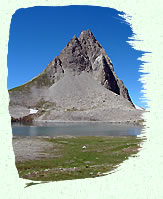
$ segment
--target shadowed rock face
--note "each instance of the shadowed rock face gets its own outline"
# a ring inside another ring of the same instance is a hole
[[[96,39],[90,30],[82,31],[78,39],[75,35],[61,52],[59,56],[55,57],[53,61],[49,63],[49,64],[42,73],[25,84],[19,87],[9,90],[10,98],[10,107],[19,106],[28,107],[33,107],[37,108],[40,102],[39,108],[43,105],[42,101],[47,102],[55,102],[59,103],[60,100],[57,101],[56,97],[60,96],[60,99],[65,98],[64,94],[67,92],[72,93],[72,103],[76,96],[75,89],[83,101],[88,99],[82,98],[85,94],[84,88],[89,87],[89,93],[87,92],[88,97],[93,97],[97,94],[102,96],[103,92],[107,95],[111,96],[109,99],[111,103],[108,103],[108,106],[116,101],[115,105],[125,100],[124,106],[129,107],[133,110],[134,106],[131,100],[127,89],[121,80],[117,76],[114,71],[112,63],[110,59],[107,55],[105,51]],[[112,92],[117,95],[121,97],[116,100],[114,98]],[[60,106],[67,107],[63,102]],[[104,90],[102,88],[103,86]],[[88,105],[89,108],[89,102]]]

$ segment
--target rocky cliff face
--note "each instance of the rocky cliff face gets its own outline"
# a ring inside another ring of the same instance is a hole
[[[127,88],[125,87],[123,83],[116,75],[113,68],[113,65],[110,59],[107,55],[105,51],[101,46],[97,40],[95,38],[91,31],[87,30],[88,31],[83,31],[79,37],[74,36],[67,45],[61,52],[61,54],[52,61],[48,66],[46,70],[46,72],[49,76],[49,80],[53,83],[58,81],[62,76],[63,78],[64,72],[65,70],[69,70],[75,75],[79,75],[83,71],[87,71],[85,72],[91,73],[95,80],[97,80],[101,85],[117,94],[122,96],[127,99],[131,102],[131,100],[129,96]]]
[[[89,112],[86,120],[90,119],[89,113],[93,115],[92,118],[99,120],[100,116],[99,114],[98,119],[94,116],[99,108],[101,109],[128,110],[136,110],[131,100],[127,89],[121,80],[117,76],[114,71],[113,65],[110,59],[107,55],[105,51],[96,39],[90,30],[82,31],[79,37],[74,36],[62,51],[59,56],[55,57],[53,61],[48,65],[42,73],[22,86],[9,90],[10,98],[10,112],[15,113],[14,117],[19,117],[16,114],[16,106],[22,107],[22,111],[25,108],[33,108],[41,110],[43,113],[38,116],[40,120],[49,120],[64,119],[65,111],[70,113],[66,116],[76,121],[75,117],[79,120],[84,117],[85,111]],[[104,119],[109,120],[107,114]],[[71,115],[76,114],[76,117]]]

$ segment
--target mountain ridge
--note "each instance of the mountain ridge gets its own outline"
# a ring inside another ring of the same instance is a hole
[[[48,107],[51,107],[51,110],[47,108],[45,112],[48,111],[52,113],[46,116],[46,113],[41,114],[38,118],[42,120],[46,118],[54,120],[59,117],[61,111],[64,112],[60,116],[64,118],[65,110],[69,110],[69,115],[73,115],[75,109],[82,113],[78,114],[85,115],[84,111],[90,110],[90,107],[93,107],[90,112],[94,111],[94,109],[98,109],[102,105],[104,109],[116,109],[117,107],[121,110],[135,110],[135,106],[132,102],[127,89],[121,80],[117,76],[114,70],[112,62],[93,34],[89,29],[81,32],[80,36],[77,38],[75,34],[72,39],[68,42],[59,55],[55,57],[41,73],[30,81],[25,84],[13,89],[9,90],[10,100],[10,113],[12,117],[14,110],[14,106],[21,107],[28,109],[31,108],[36,108],[43,110],[43,106],[45,106],[49,103]],[[81,116],[73,116],[79,120]],[[100,120],[100,115],[97,119],[95,116],[94,120]],[[71,116],[66,116],[74,120]],[[89,113],[88,115],[88,121],[90,118]],[[98,97],[99,101],[94,99]],[[79,104],[78,101],[82,101]],[[41,106],[38,106],[39,102]]]

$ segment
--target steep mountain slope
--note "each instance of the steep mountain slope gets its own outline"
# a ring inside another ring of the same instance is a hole
[[[136,110],[131,100],[127,89],[121,80],[117,76],[114,71],[112,62],[104,50],[94,36],[91,31],[87,30],[88,31],[83,31],[79,37],[74,36],[62,51],[59,56],[55,57],[53,61],[48,65],[42,73],[25,84],[13,89],[9,90],[10,100],[10,113],[12,117],[17,118],[25,116],[29,114],[29,109],[32,108],[39,110],[34,120],[68,120],[72,121],[77,120],[120,121],[137,120],[140,115],[140,111]]]

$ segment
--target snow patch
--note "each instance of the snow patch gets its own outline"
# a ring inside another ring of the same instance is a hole
[[[28,114],[34,114],[38,112],[38,110],[34,109],[30,109],[30,113]]]
[[[134,104],[135,108],[139,110],[145,110],[139,106],[138,106]]]

